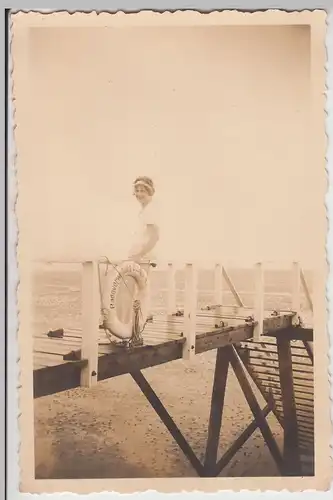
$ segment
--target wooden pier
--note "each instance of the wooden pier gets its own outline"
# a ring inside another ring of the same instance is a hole
[[[311,326],[304,327],[299,316],[300,306],[300,291],[302,286],[310,310],[312,307],[311,297],[302,271],[298,263],[291,265],[292,295],[292,309],[286,311],[264,310],[264,266],[258,263],[255,268],[255,300],[252,308],[246,307],[234,286],[225,268],[218,263],[215,268],[215,305],[209,305],[203,309],[198,309],[196,270],[192,264],[187,264],[185,274],[185,302],[183,311],[176,311],[174,270],[171,263],[168,267],[168,298],[166,310],[154,316],[152,322],[147,323],[143,333],[144,345],[137,347],[120,347],[111,344],[104,331],[99,325],[100,321],[95,261],[83,262],[82,298],[83,318],[82,330],[65,328],[50,338],[45,331],[34,336],[34,398],[40,397],[81,386],[90,387],[99,381],[129,373],[140,388],[200,477],[216,477],[250,436],[259,428],[281,475],[313,475],[314,449],[313,370],[313,330]],[[190,362],[194,355],[217,349],[205,461],[201,463],[142,373],[144,369],[182,358]],[[218,459],[217,454],[228,373],[230,367],[235,374],[253,415],[253,422],[245,429],[228,450]],[[281,452],[265,419],[270,412],[274,413],[284,431],[284,446]],[[222,284],[227,286],[236,301],[234,306],[222,305]],[[261,408],[249,381],[253,380],[266,402],[266,406]]]

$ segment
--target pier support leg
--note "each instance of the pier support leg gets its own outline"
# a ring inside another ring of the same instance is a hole
[[[230,347],[219,348],[217,352],[215,370],[212,394],[210,415],[204,467],[204,473],[206,477],[215,477],[215,472],[217,460],[217,456],[222,419],[227,380],[229,365],[229,357]]]
[[[289,340],[277,337],[277,347],[279,366],[281,394],[282,398],[283,414],[284,442],[283,459],[284,463],[283,472],[284,475],[295,476],[301,475],[301,468],[298,437],[298,427],[296,407],[294,393],[293,378],[292,361],[291,346]]]
[[[266,420],[267,416],[274,408],[274,400],[269,400],[265,408],[261,409],[253,392],[242,365],[234,346],[228,346],[218,349],[217,354],[211,402],[211,406],[204,466],[200,461],[164,406],[144,376],[141,371],[134,371],[130,373],[132,377],[174,439],[197,473],[199,477],[217,477],[238,451],[257,429],[259,428],[272,455],[281,473],[283,468],[283,460],[282,456]],[[223,454],[221,458],[217,461],[218,448],[221,428],[228,372],[230,366],[232,366],[241,388],[253,414],[254,419]]]

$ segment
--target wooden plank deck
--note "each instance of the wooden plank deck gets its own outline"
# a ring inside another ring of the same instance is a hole
[[[98,331],[98,381],[124,374],[134,370],[140,370],[182,358],[184,339],[184,317],[170,316],[162,314],[155,316],[153,322],[147,324],[143,333],[144,345],[139,347],[129,348],[116,347],[111,344],[103,330]],[[86,360],[80,358],[80,351],[82,340],[82,332],[78,329],[65,329],[64,338],[51,338],[47,336],[47,332],[37,332],[34,338],[34,397],[36,398],[80,386],[80,374],[82,367],[86,364]],[[251,315],[251,309],[235,314],[225,312],[219,315],[210,311],[197,313],[195,354],[199,354],[212,349],[238,343],[252,338],[253,334],[254,324],[245,320]],[[282,313],[273,317],[271,311],[267,311],[264,323],[264,334],[279,330],[286,333],[291,326],[293,314],[289,312]],[[221,321],[228,324],[223,327]]]

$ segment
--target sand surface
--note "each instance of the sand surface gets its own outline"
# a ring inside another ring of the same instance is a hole
[[[92,389],[80,388],[35,400],[35,450],[36,478],[101,478],[184,477],[197,476],[193,468],[135,383],[128,374],[99,383]],[[216,351],[212,351],[196,356],[192,364],[181,360],[145,370],[144,374],[189,442],[199,459],[203,459],[205,451]],[[37,276],[34,296],[35,308],[35,332],[63,326],[75,327],[80,319],[80,291],[77,276],[47,273]],[[237,477],[242,476],[278,476],[278,471],[260,432],[258,430],[238,452],[222,472],[221,476]],[[232,371],[230,369],[220,440],[219,457],[223,454],[252,419],[250,410]],[[272,414],[268,420],[279,445],[282,446],[282,429]],[[262,408],[265,402],[259,398]]]
[[[36,456],[36,478],[171,477],[188,477],[197,475],[192,467],[130,376],[125,375],[100,383],[92,389],[76,389],[35,401]],[[198,457],[202,459],[205,452],[215,353],[213,351],[197,356],[191,367],[180,360],[146,370],[144,374],[193,448]],[[278,474],[276,467],[264,442],[260,432],[256,432],[235,456],[220,476],[273,476]],[[220,456],[227,449],[251,420],[251,414],[235,378],[230,370],[228,389],[220,439]],[[270,420],[271,428],[280,443],[282,436],[281,428],[273,416]]]

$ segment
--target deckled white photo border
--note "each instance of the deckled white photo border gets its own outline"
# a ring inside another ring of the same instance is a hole
[[[180,479],[104,480],[33,480],[34,464],[30,454],[33,435],[33,430],[31,425],[29,430],[20,436],[22,457],[20,465],[26,464],[23,468],[21,476],[24,490],[39,493],[46,492],[67,491],[84,493],[104,491],[134,492],[152,490],[169,492],[182,491],[195,491],[214,492],[222,489],[237,490],[245,489],[258,490],[296,490],[329,488],[331,474],[326,465],[319,455],[316,460],[321,478],[304,478],[300,487],[299,479],[291,478],[216,478],[211,479],[193,478]],[[179,23],[183,24],[197,22],[201,15],[196,12],[184,12],[157,14],[150,12],[142,12],[136,15],[119,13],[113,16],[112,20],[116,23],[129,22],[162,24],[166,22]],[[45,26],[50,26],[54,23],[70,22],[72,26],[76,23],[105,25],[108,14],[78,14],[70,15],[65,12],[49,15],[31,14],[21,18],[24,28],[29,29],[30,22],[35,23],[41,22]],[[228,14],[227,24],[248,24],[249,16],[257,23],[267,24],[266,13],[244,14],[236,12],[215,13],[204,16],[204,24],[216,23],[218,16],[221,23],[222,15]],[[275,12],[279,24],[307,24],[306,20],[308,12],[295,13]],[[21,417],[20,427],[28,425],[27,412],[31,413],[32,408],[31,393],[23,386],[20,390],[20,406],[24,413]],[[21,380],[32,382],[31,358],[29,363],[27,354],[25,358],[27,365],[21,358]],[[10,188],[8,194],[8,212],[12,211],[14,207],[15,189],[15,181],[12,175],[9,180]],[[15,232],[11,230],[9,220],[9,245],[15,246]],[[27,312],[27,303],[23,301],[20,308],[20,322]],[[22,280],[21,293],[25,286],[24,272],[14,278]],[[8,315],[12,325],[11,315],[15,314],[15,308],[9,308]],[[16,285],[12,282],[9,286],[10,292],[15,292]],[[318,446],[328,448],[328,444],[323,441]],[[330,202],[327,196],[327,208],[330,214]],[[320,319],[325,329],[326,317]],[[329,237],[326,248],[331,249]],[[315,484],[319,479],[326,484]],[[322,61],[314,61],[320,66]],[[321,380],[321,384],[326,384],[326,380]],[[35,20],[27,22],[28,17]],[[325,108],[329,109],[329,101]],[[327,276],[322,276],[325,282]],[[329,289],[327,295],[331,298]],[[316,74],[321,75],[320,69]]]

